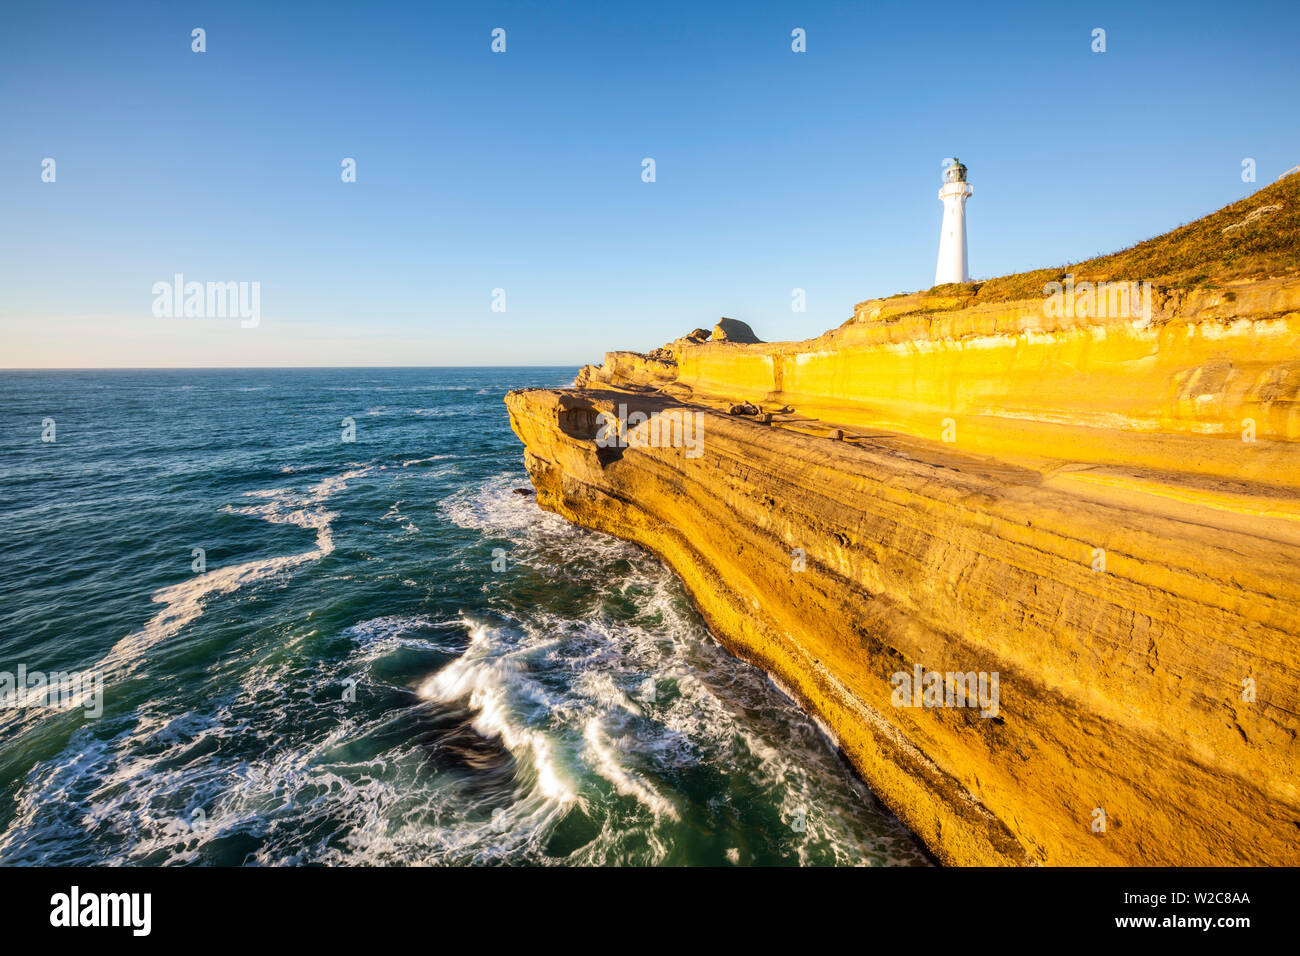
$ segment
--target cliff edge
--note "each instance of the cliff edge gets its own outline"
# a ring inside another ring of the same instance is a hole
[[[1300,712],[1300,175],[1291,175],[1232,206],[1130,250],[1071,266],[860,303],[847,323],[811,341],[762,343],[750,328],[693,332],[651,353],[611,352],[566,389],[511,391],[505,401],[542,508],[652,549],[679,574],[714,633],[735,652],[774,673],[826,727],[875,793],[946,862],[957,864],[1300,864]]]

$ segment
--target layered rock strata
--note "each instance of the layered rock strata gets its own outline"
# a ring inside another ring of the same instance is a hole
[[[648,355],[613,351],[568,389],[512,391],[505,400],[541,505],[585,526],[638,542],[658,554],[680,576],[711,628],[732,650],[766,668],[819,718],[869,785],[945,862],[957,864],[1300,864],[1300,367],[1300,268],[1187,289],[1153,281],[1146,310],[1055,310],[1041,298],[987,302],[962,289],[861,303],[847,324],[812,341],[763,343],[693,333]],[[994,699],[963,707],[963,689],[993,691]]]

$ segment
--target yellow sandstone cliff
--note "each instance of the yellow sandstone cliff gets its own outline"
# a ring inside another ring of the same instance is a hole
[[[1233,206],[1133,249],[1073,266],[862,303],[845,325],[809,342],[751,343],[734,322],[725,337],[700,330],[649,355],[614,351],[568,389],[512,391],[505,400],[542,508],[653,549],[681,577],[715,634],[737,653],[769,670],[822,721],[869,785],[945,862],[957,864],[1300,864],[1300,579],[1300,175],[1292,175]],[[898,687],[918,672],[998,676],[996,707],[927,706]],[[600,417],[640,412],[650,419],[613,442]]]

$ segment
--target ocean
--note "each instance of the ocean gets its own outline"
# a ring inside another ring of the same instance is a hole
[[[652,554],[540,511],[533,496],[502,399],[511,387],[568,385],[576,368],[0,371],[0,594],[0,670],[9,682],[0,721],[0,864],[137,864],[928,865],[918,841],[868,792],[815,723],[758,669],[735,658],[710,635],[678,582]],[[42,697],[35,673],[59,684],[75,693]]]

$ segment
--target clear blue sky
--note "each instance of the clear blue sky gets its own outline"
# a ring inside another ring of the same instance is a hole
[[[971,271],[977,278],[1056,264],[1127,246],[1240,198],[1299,163],[1300,3],[676,3],[5,3],[0,25],[0,366],[578,364],[614,348],[648,349],[726,315],[748,320],[764,339],[808,338],[845,321],[858,300],[930,286],[938,244],[940,160],[955,154],[967,164],[975,191],[968,208]],[[179,272],[194,280],[261,282],[261,325],[153,317],[151,286]],[[490,52],[492,28],[507,29],[507,53]],[[357,183],[340,182],[342,158],[357,159]],[[1241,182],[1242,158],[1258,161],[1258,183]],[[207,53],[191,53],[190,30],[207,30]],[[41,183],[42,158],[57,160],[57,182]],[[641,182],[642,157],[656,159],[657,182]],[[806,288],[807,312],[790,310],[792,288]],[[793,28],[807,30],[807,53],[791,52]],[[1105,54],[1091,52],[1093,27],[1107,30]],[[492,289],[505,288],[507,312],[490,311]]]

